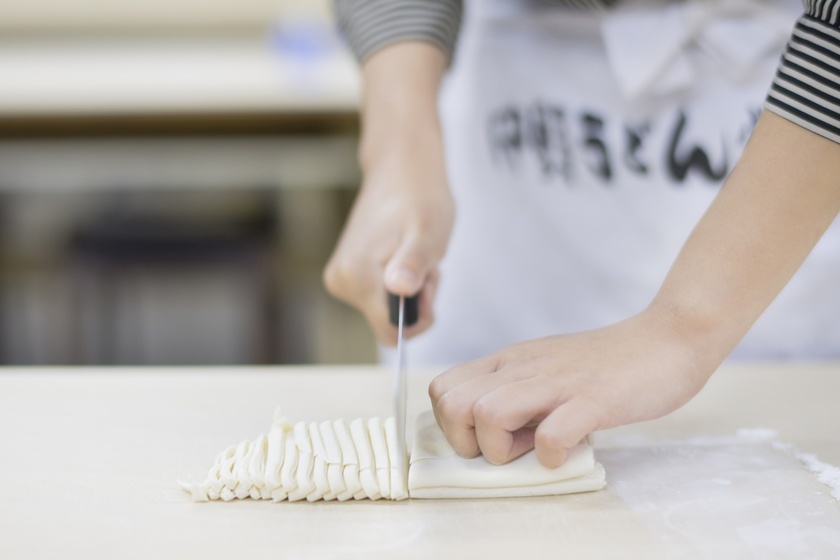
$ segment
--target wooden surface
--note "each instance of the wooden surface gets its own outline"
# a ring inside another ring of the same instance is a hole
[[[799,463],[758,438],[734,437],[738,429],[765,436],[776,430],[776,439],[818,454],[823,461],[840,465],[838,396],[840,392],[840,365],[725,366],[694,401],[668,418],[595,434],[596,453],[607,469],[608,489],[597,493],[528,499],[328,503],[194,503],[175,484],[183,476],[203,477],[219,450],[269,430],[274,405],[281,404],[290,420],[312,420],[390,415],[390,373],[376,368],[312,368],[300,367],[188,369],[7,369],[0,371],[0,470],[4,491],[0,503],[0,558],[308,558],[840,558],[840,504]],[[434,372],[413,372],[409,416],[428,406],[424,388]]]

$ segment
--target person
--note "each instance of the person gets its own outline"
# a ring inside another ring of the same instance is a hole
[[[831,226],[840,206],[840,1],[805,0],[805,12],[791,0],[502,1],[468,2],[464,10],[456,0],[336,0],[338,19],[363,68],[362,135],[359,152],[364,182],[323,278],[329,292],[361,310],[382,344],[393,345],[397,334],[388,322],[385,292],[420,296],[420,321],[410,329],[412,363],[457,363],[434,380],[429,389],[436,418],[456,452],[503,464],[533,448],[543,465],[561,465],[569,449],[593,431],[664,416],[691,400],[728,355],[752,358],[840,358],[840,228]]]

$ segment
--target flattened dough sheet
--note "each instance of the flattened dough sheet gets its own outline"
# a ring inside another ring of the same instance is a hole
[[[540,464],[533,450],[505,465],[493,465],[482,456],[469,459],[459,456],[449,444],[430,410],[418,416],[410,462],[408,486],[411,498],[491,498],[554,495],[599,490],[606,485],[604,468],[595,460],[592,448],[586,440],[571,450],[565,463],[556,469],[549,469]]]
[[[274,501],[371,499],[444,498],[492,498],[554,495],[598,490],[606,485],[604,468],[595,460],[591,446],[585,441],[572,449],[566,462],[559,468],[549,469],[541,465],[532,451],[505,465],[493,465],[480,456],[472,459],[461,458],[448,443],[429,410],[418,416],[407,481],[396,464],[396,425],[394,418],[328,422],[292,424],[277,410],[270,433],[228,448],[220,454],[203,482],[180,482],[181,486],[196,500],[270,499]]]

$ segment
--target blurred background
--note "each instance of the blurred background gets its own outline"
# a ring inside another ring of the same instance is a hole
[[[354,198],[360,175],[355,159],[359,79],[354,61],[337,36],[329,0],[146,0],[137,3],[106,0],[0,0],[0,364],[185,364],[362,363],[375,361],[375,342],[358,313],[326,296],[320,275]]]

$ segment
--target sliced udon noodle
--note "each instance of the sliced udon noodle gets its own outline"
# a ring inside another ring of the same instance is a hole
[[[386,498],[390,499],[390,458],[389,458],[383,423],[377,416],[369,419],[367,425],[375,460],[377,481],[381,495]]]
[[[286,492],[283,487],[282,474],[286,452],[287,442],[293,426],[286,418],[281,416],[278,408],[267,439],[267,445],[264,477],[264,486],[261,492],[263,498],[278,501],[286,498]]]
[[[330,493],[330,487],[327,477],[326,450],[317,422],[311,422],[308,427],[310,438],[312,444],[313,458],[312,476],[315,488],[307,496],[307,501],[315,501],[319,499],[326,498]],[[331,499],[335,499],[333,494]]]
[[[362,491],[362,485],[359,476],[359,472],[358,457],[348,428],[343,420],[336,420],[333,424],[335,434],[340,446],[342,455],[343,462],[342,475],[346,490],[336,496],[339,501],[344,501],[352,498],[357,494]]]
[[[248,440],[246,446],[240,445],[237,449],[237,453],[233,468],[233,474],[237,481],[234,493],[238,499],[244,499],[250,496],[253,483],[248,472],[251,457],[254,451],[255,442]]]
[[[239,446],[231,446],[226,449],[220,465],[220,474],[219,478],[223,487],[232,488],[236,486],[237,482],[233,473],[233,469],[235,464],[236,454],[238,447],[242,445],[240,442]],[[221,495],[223,488],[220,488],[219,491]]]
[[[254,449],[248,465],[248,475],[252,482],[253,486],[259,490],[263,488],[265,484],[265,474],[267,461],[268,443],[268,439],[266,435],[260,435],[254,443]]]
[[[315,488],[312,473],[314,461],[311,442],[309,433],[306,422],[299,422],[295,425],[294,432],[294,439],[298,454],[298,463],[295,472],[295,477],[296,487],[292,490],[287,492],[289,501],[297,501],[306,498]]]
[[[390,486],[391,493],[390,498],[394,500],[400,500],[408,498],[407,482],[406,478],[407,470],[405,467],[408,457],[399,457],[405,451],[399,448],[396,423],[395,418],[390,417],[385,420],[385,433],[391,467]]]
[[[324,499],[333,499],[347,490],[342,473],[343,466],[341,450],[331,421],[325,421],[320,424],[319,428],[326,451],[327,477],[330,488],[330,492]]]
[[[351,422],[350,427],[351,436],[356,450],[359,461],[359,475],[365,497],[375,500],[382,498],[377,482],[375,472],[376,467],[374,461],[373,451],[366,425],[361,419],[356,419]]]
[[[295,475],[298,463],[298,450],[294,438],[290,432],[284,440],[284,458],[281,470],[281,485],[278,489],[285,495],[293,491],[297,485]]]

